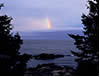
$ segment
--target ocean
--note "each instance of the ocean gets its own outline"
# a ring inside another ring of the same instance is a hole
[[[50,63],[54,63],[58,65],[62,65],[66,66],[64,65],[75,67],[77,66],[77,63],[74,61],[76,57],[72,55],[71,50],[73,50],[77,52],[79,52],[79,50],[75,47],[74,42],[75,41],[71,39],[67,34],[67,32],[63,31],[58,31],[53,32],[34,32],[23,34],[21,33],[22,38],[23,40],[23,44],[20,49],[21,54],[27,53],[28,54],[35,55],[43,53],[47,53],[58,54],[66,55],[65,56],[64,58],[59,58],[52,60],[39,60],[31,59],[27,62],[27,66],[28,68],[31,67],[35,67],[39,64]]]

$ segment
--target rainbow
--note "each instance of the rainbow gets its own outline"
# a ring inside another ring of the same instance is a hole
[[[51,23],[48,17],[47,19],[48,29],[51,29]]]

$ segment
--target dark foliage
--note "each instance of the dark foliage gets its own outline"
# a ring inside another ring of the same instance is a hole
[[[24,73],[26,69],[26,63],[30,57],[29,55],[23,54],[25,55],[20,55],[20,53],[18,52],[20,48],[20,47],[23,42],[21,39],[20,35],[19,35],[17,32],[14,36],[12,32],[11,34],[11,31],[13,27],[11,23],[12,18],[7,16],[8,15],[3,15],[5,16],[0,16],[0,75],[4,76],[7,75],[5,76],[10,75],[24,75]],[[2,4],[0,6],[1,7],[4,5]]]
[[[75,59],[78,63],[78,66],[76,70],[73,74],[74,75],[78,75],[83,76],[81,75],[89,76],[93,76],[91,75],[97,76],[99,73],[99,0],[88,0],[89,5],[88,6],[87,8],[89,9],[89,13],[88,15],[84,15],[83,13],[82,18],[82,22],[84,25],[84,32],[83,30],[84,35],[83,36],[70,34],[68,35],[75,40],[75,43],[74,43],[76,46],[80,51],[81,52],[77,52],[73,51],[71,52],[76,56],[78,57]]]

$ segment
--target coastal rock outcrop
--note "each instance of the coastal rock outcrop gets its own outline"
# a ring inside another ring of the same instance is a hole
[[[56,54],[51,54],[43,53],[38,55],[32,56],[37,60],[46,60],[59,58],[64,57],[64,55],[58,55],[60,54],[56,55],[58,54],[54,55]]]

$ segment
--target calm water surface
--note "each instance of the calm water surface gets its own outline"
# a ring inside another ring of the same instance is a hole
[[[34,67],[39,64],[50,63],[56,63],[58,65],[65,65],[74,66],[72,67],[76,66],[76,62],[74,61],[75,57],[71,54],[70,50],[78,51],[75,47],[74,43],[73,45],[74,41],[70,40],[24,40],[23,43],[23,45],[22,45],[20,50],[21,54],[28,53],[26,54],[36,55],[42,53],[49,53],[58,54],[62,54],[66,56],[64,58],[60,58],[52,60],[40,60],[30,59],[27,64],[27,67]],[[72,56],[67,56],[67,55],[71,55]]]

